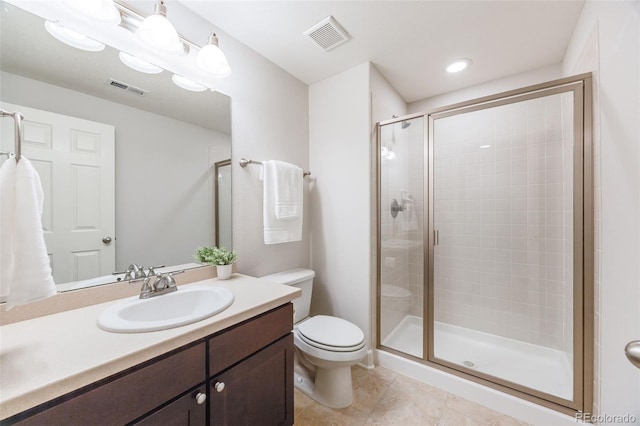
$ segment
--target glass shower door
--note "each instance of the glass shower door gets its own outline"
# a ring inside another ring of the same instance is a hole
[[[582,270],[581,249],[582,222],[581,138],[575,131],[582,128],[582,109],[576,114],[579,93],[571,87],[548,90],[431,115],[429,123],[430,142],[432,230],[431,283],[430,360],[452,368],[542,397],[549,395],[558,402],[570,405],[578,385],[573,363],[582,362],[573,349],[581,347],[581,335],[573,331],[581,329],[581,307],[573,301],[580,296],[581,277],[573,275]]]
[[[421,116],[416,118],[397,121],[381,126],[378,133],[379,201],[379,271],[379,321],[378,326],[379,342],[384,346],[418,358],[423,358],[424,269],[423,264],[423,225],[424,205],[423,201],[424,173],[425,118]]]

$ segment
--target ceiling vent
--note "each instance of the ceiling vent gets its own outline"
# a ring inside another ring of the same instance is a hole
[[[146,95],[149,91],[133,86],[127,84],[110,78],[107,80],[106,84],[110,86],[127,92],[133,94],[137,95],[142,96]]]
[[[332,16],[329,16],[303,33],[309,37],[319,46],[325,51],[329,51],[349,40],[350,36]]]

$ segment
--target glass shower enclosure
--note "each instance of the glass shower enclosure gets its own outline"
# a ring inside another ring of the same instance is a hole
[[[583,75],[442,108],[433,112],[402,117],[378,123],[378,347],[562,411],[590,409],[592,351],[589,344],[592,333],[592,219],[590,123],[590,75]]]

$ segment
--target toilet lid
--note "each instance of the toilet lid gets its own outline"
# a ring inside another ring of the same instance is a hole
[[[298,334],[308,343],[321,348],[341,350],[350,349],[358,349],[364,345],[364,334],[360,328],[350,322],[340,318],[322,315],[318,315],[308,319],[297,326]]]

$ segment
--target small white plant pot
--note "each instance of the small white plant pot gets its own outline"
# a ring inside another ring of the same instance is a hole
[[[225,280],[230,278],[232,271],[232,266],[231,264],[229,265],[216,265],[217,273],[217,278],[220,280]]]

